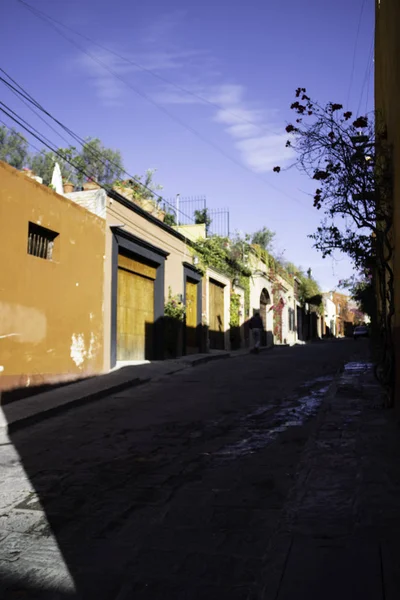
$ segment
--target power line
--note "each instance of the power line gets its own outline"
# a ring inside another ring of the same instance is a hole
[[[303,208],[311,210],[311,208],[303,204],[297,199],[292,197],[285,192],[266,180],[261,176],[256,173],[228,154],[217,145],[203,137],[195,130],[184,124],[178,119],[171,115],[176,120],[186,128],[193,131],[201,139],[213,147],[226,158],[236,165],[248,172],[262,181],[267,185],[293,202],[297,203]],[[15,90],[27,100],[32,103],[53,120],[82,145],[83,145],[87,142],[78,136],[70,129],[64,125],[50,113],[45,109],[28,93],[16,82],[9,75],[5,70],[0,67],[0,71],[8,77],[22,91],[18,90],[8,82],[4,78],[0,77],[0,81],[2,81],[10,88]],[[137,183],[150,191],[161,200],[165,201],[161,196],[130,175],[127,171],[123,170],[132,179]],[[128,85],[126,82],[117,75],[118,78]],[[158,107],[163,111],[163,107]],[[169,111],[165,111],[169,115]],[[110,161],[111,164],[115,164]]]
[[[34,114],[64,141],[68,144],[70,144],[70,140],[69,140],[64,136],[54,127],[43,117],[26,101],[18,94],[18,92],[13,89],[10,88],[10,90],[28,109]]]
[[[15,129],[10,127],[6,122],[1,119],[0,118],[0,123],[5,126],[8,130],[12,132],[24,142],[25,142],[39,153],[42,151],[36,146],[30,142],[16,130]]]
[[[359,112],[361,107],[362,101],[364,94],[364,90],[370,76],[371,70],[373,64],[374,44],[374,36],[372,36],[372,39],[368,55],[367,65],[365,74],[362,85],[360,98],[357,110],[357,115]]]
[[[70,164],[79,172],[89,178],[94,179],[86,172],[81,168],[76,166],[70,159],[67,159],[58,152],[58,150],[53,147],[48,143],[41,138],[39,133],[37,134],[29,128],[30,126],[25,125],[15,117],[6,110],[0,107],[0,111],[2,112],[31,135],[39,141],[63,160],[64,160]],[[106,188],[97,181],[95,182],[104,189]]]
[[[366,0],[362,0],[361,8],[359,16],[356,37],[355,44],[353,53],[352,66],[351,71],[350,82],[348,91],[347,100],[346,102],[348,107],[353,80],[355,67],[356,54],[359,36],[362,18]]]
[[[298,203],[303,208],[310,208],[303,204],[297,199],[292,197],[288,194],[271,183],[226,152],[218,145],[204,136],[194,128],[184,122],[142,91],[132,85],[97,57],[94,56],[73,40],[67,36],[55,25],[46,18],[38,17],[49,21],[50,26],[54,28],[58,33],[90,58],[95,62],[100,65],[112,75],[131,89],[137,94],[152,104],[174,121],[197,137],[205,143],[214,148],[220,154],[237,166],[242,169],[261,180],[275,191],[287,197],[290,201]],[[17,1],[22,2],[22,0]]]
[[[101,44],[89,37],[79,32],[68,26],[44,12],[32,6],[23,0],[16,0],[25,7],[37,17],[43,20],[46,20],[56,24],[96,46],[114,56],[162,81],[184,93],[193,97],[213,107],[223,111],[240,120],[259,129],[259,130],[277,135],[277,133],[266,127],[258,124],[230,110],[215,102],[204,97],[199,94],[188,89],[159,74],[153,70],[144,66]]]
[[[8,82],[4,78],[0,77],[0,81],[4,83],[13,91],[22,96],[31,102],[60,126],[76,140],[80,145],[85,146],[88,142],[79,136],[54,117],[27,92],[18,84],[0,67],[0,71],[2,72],[19,87],[21,91],[18,90]],[[161,200],[165,200],[161,196],[152,190],[147,186],[138,180],[129,173],[123,169],[121,171],[129,176],[134,181],[149,191],[150,191]],[[99,158],[104,158],[101,153],[93,149],[89,149],[93,154]],[[106,159],[108,163],[118,167],[120,166],[109,159]],[[107,165],[103,161],[102,165]]]
[[[51,118],[72,136],[75,140],[79,142],[82,147],[87,146],[87,142],[81,138],[71,130],[56,119],[45,109],[28,93],[16,82],[12,80],[22,91],[18,90],[1,77],[0,76],[0,81],[6,84],[13,91],[24,96],[28,101],[33,103],[41,110]],[[143,188],[148,190],[152,195],[156,197],[175,212],[176,211],[175,207],[145,184],[133,176],[128,172],[122,168],[121,171],[127,175],[133,181]],[[0,103],[8,109],[34,131],[45,139],[47,143],[45,145],[57,154],[61,158],[65,161],[69,162],[64,155],[55,150],[48,145],[53,143],[19,115],[2,102],[0,100]],[[89,148],[89,152],[91,152],[93,156],[97,157],[105,167],[108,163],[117,167],[121,169],[121,166],[107,158],[105,163],[104,158],[102,154],[92,148]],[[179,213],[190,220],[192,218],[181,211]],[[11,80],[11,77],[0,67],[0,71],[6,74]],[[78,168],[73,163],[69,163],[76,168]],[[93,176],[88,176],[92,179],[93,179]]]

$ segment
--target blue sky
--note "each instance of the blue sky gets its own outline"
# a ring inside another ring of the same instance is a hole
[[[209,207],[229,207],[231,229],[249,233],[265,225],[276,232],[276,251],[305,269],[309,268],[325,290],[336,288],[338,280],[349,276],[351,268],[347,259],[338,255],[335,260],[323,259],[306,236],[315,230],[322,215],[312,208],[313,184],[295,170],[277,175],[271,171],[276,164],[289,165],[292,159],[285,149],[285,125],[291,118],[289,107],[297,86],[306,87],[309,94],[320,102],[334,101],[342,103],[355,112],[373,109],[373,0],[309,0],[303,3],[296,0],[252,0],[231,3],[148,0],[139,3],[126,0],[29,0],[32,5],[92,40],[88,41],[64,29],[64,34],[82,48],[77,47],[44,22],[38,19],[16,0],[3,0],[0,27],[1,66],[52,113],[81,136],[99,137],[105,145],[120,149],[128,172],[139,175],[149,168],[157,168],[156,180],[164,186],[164,197],[205,195]],[[66,143],[2,88],[1,98],[59,146]],[[97,46],[93,41],[141,66],[136,66]],[[186,89],[209,102],[186,93],[176,86]],[[154,77],[153,71],[167,81]]]

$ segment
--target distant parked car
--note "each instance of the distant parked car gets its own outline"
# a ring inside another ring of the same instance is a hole
[[[358,338],[365,337],[369,337],[369,330],[367,326],[356,326],[353,332],[353,336],[354,340],[357,340]]]

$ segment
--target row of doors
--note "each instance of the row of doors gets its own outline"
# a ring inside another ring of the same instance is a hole
[[[141,360],[153,356],[154,320],[154,287],[156,276],[156,267],[141,261],[119,254],[118,259],[117,307],[117,361],[130,361]],[[211,349],[224,349],[225,345],[224,301],[224,286],[216,281],[210,279],[209,286],[209,336]],[[186,311],[185,344],[187,353],[199,352],[198,309],[198,282],[187,278],[186,283],[185,295],[186,299]]]

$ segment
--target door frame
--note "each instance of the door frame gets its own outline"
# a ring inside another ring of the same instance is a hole
[[[203,277],[200,271],[195,267],[189,263],[183,261],[183,302],[186,307],[186,283],[188,279],[196,282],[197,286],[197,327],[200,328],[202,321],[202,283]],[[185,324],[185,329],[183,339],[183,353],[185,356],[187,351],[186,340],[186,322]],[[201,346],[201,334],[199,331],[198,335],[197,344],[200,352]]]
[[[208,282],[208,288],[209,292],[208,297],[209,324],[209,330],[210,348],[211,346],[211,339],[210,335],[213,330],[211,330],[211,319],[210,288],[213,284],[216,288],[220,288],[222,292],[223,306],[223,330],[221,333],[221,338],[223,341],[223,348],[212,348],[214,349],[223,350],[227,350],[227,332],[229,336],[229,328],[227,328],[226,313],[225,307],[226,297],[226,285],[217,279],[210,276]],[[218,334],[218,332],[216,331],[213,333]]]
[[[163,350],[162,347],[163,342],[162,337],[156,334],[158,323],[164,314],[165,263],[169,253],[147,242],[120,228],[112,228],[112,251],[111,284],[111,328],[110,351],[110,364],[112,369],[116,364],[117,344],[117,301],[118,279],[118,257],[120,249],[127,251],[133,258],[144,259],[153,263],[156,268],[156,277],[154,281],[154,358],[162,357]]]

